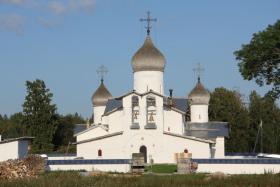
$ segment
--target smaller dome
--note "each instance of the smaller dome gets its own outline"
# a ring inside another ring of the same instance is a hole
[[[100,85],[93,95],[92,94],[92,98],[91,98],[93,106],[106,106],[106,105],[108,101],[108,100],[112,98],[112,95],[111,94],[105,86],[103,82],[103,80],[101,80],[101,84]]]
[[[205,89],[200,80],[200,78],[198,78],[198,81],[196,85],[193,90],[192,90],[188,96],[189,103],[192,105],[192,104],[196,104],[207,105],[209,104],[210,97],[210,93]]]
[[[132,66],[134,72],[141,71],[164,71],[166,61],[164,56],[163,55],[154,45],[150,36],[147,36],[143,45],[142,46],[134,55],[131,62]]]

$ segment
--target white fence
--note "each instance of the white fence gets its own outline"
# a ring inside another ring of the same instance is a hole
[[[79,170],[91,171],[95,171],[116,172],[122,172],[127,173],[125,172],[130,172],[130,160],[128,159],[101,159],[97,160],[75,159],[76,160],[70,159],[72,160],[49,160],[47,161],[47,165],[49,170],[52,171],[62,170],[63,171],[68,170],[81,171]]]
[[[193,161],[198,163],[198,168],[197,173],[208,173],[221,172],[229,174],[252,174],[275,173],[280,173],[280,159],[276,159],[262,158],[264,159],[256,158],[252,158],[248,159],[193,159]],[[71,160],[48,160],[47,164],[50,171],[61,170],[74,170],[97,171],[125,172],[130,172],[130,159],[109,159],[89,160],[85,159],[75,160]]]

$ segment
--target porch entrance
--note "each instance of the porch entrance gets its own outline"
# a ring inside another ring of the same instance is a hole
[[[140,148],[140,151],[138,151],[144,155],[144,162],[147,163],[147,150],[146,146],[142,145]]]

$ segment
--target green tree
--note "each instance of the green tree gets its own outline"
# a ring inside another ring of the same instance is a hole
[[[59,121],[58,126],[55,133],[53,140],[53,144],[55,145],[55,151],[61,152],[70,151],[68,150],[67,150],[69,142],[74,142],[75,140],[74,136],[73,138],[74,132],[75,124],[78,124],[85,123],[85,121],[81,116],[76,113],[73,115],[74,114],[69,114],[65,116],[60,115],[59,117]],[[71,151],[74,149],[69,150]]]
[[[34,138],[32,146],[32,151],[36,153],[46,152],[50,152],[53,150],[53,146],[52,142],[53,138],[58,122],[58,116],[56,113],[56,105],[51,103],[52,97],[53,95],[48,88],[46,88],[44,81],[38,79],[34,81],[26,81],[27,93],[23,107],[23,114],[24,116],[23,123],[25,127],[25,133],[28,135],[36,137]]]
[[[3,116],[0,114],[0,135],[2,135],[4,131],[5,123]]]
[[[5,120],[4,125],[3,137],[8,138],[14,138],[18,137],[23,136],[24,132],[24,129],[22,125],[23,116],[21,112],[20,112],[12,115],[8,118]]]
[[[268,153],[280,153],[280,110],[276,104],[274,99],[268,96],[262,97],[255,92],[254,90],[250,95],[249,113],[250,115],[250,136],[252,137],[250,141],[255,142],[256,141],[257,133],[261,121],[262,121],[262,125],[263,133],[262,131],[263,141],[263,150],[261,150],[260,143],[260,139],[259,137],[256,152],[260,152],[262,151]],[[254,144],[252,142],[251,145],[253,149]]]
[[[249,115],[247,110],[245,106],[242,102],[241,96],[238,92],[225,89],[226,88],[217,88],[211,93],[211,97],[209,105],[209,117],[211,121],[221,121],[230,123],[229,124],[230,129],[229,138],[225,139],[226,149],[227,152],[249,152],[248,138],[249,120]]]
[[[280,19],[274,25],[270,25],[263,31],[253,34],[253,38],[251,40],[249,44],[243,45],[241,49],[235,52],[236,59],[240,61],[238,65],[239,65],[239,69],[244,79],[251,80],[253,79],[259,86],[263,86],[264,84],[271,85],[272,87],[268,94],[275,98],[280,98]]]

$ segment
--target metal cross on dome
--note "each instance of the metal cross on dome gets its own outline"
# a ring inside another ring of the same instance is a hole
[[[150,13],[150,11],[147,11],[147,18],[141,18],[140,20],[141,22],[146,21],[147,22],[147,26],[145,27],[147,30],[147,35],[150,35],[150,29],[152,28],[151,23],[152,21],[156,22],[158,20],[155,18],[151,18]]]
[[[100,76],[102,83],[104,79],[104,76],[108,73],[108,69],[103,65],[102,65],[96,70],[97,74]]]
[[[198,81],[200,81],[200,78],[202,73],[205,69],[203,67],[202,68],[200,63],[199,63],[197,63],[197,68],[196,66],[193,70],[196,75],[197,75]]]

